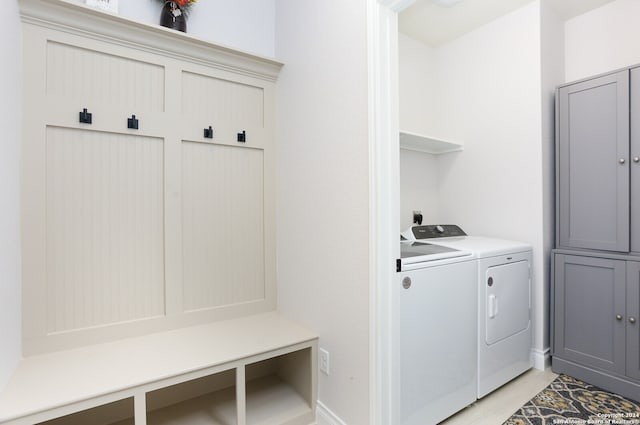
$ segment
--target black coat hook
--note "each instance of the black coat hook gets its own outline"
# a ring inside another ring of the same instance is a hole
[[[213,138],[213,129],[210,125],[207,130],[207,128],[204,129],[204,138]]]
[[[134,114],[132,117],[127,119],[127,127],[130,129],[139,129],[139,121]]]
[[[244,130],[243,129],[242,133],[237,133],[237,142],[244,143],[246,142],[246,131]]]
[[[92,114],[87,111],[87,108],[84,108],[79,114],[79,122],[81,123],[92,124]]]

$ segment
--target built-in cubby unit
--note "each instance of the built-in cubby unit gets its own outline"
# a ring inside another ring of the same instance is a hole
[[[236,368],[151,391],[146,394],[147,420],[147,425],[171,425],[186,424],[231,425],[237,424],[236,377]]]
[[[281,62],[228,48],[176,31],[102,12],[73,0],[18,0],[22,23],[23,68],[22,187],[22,220],[23,355],[6,386],[0,392],[0,425],[309,425],[315,421],[317,335],[279,313],[276,306],[274,88]]]
[[[317,394],[317,335],[278,313],[272,312],[100,344],[23,359],[6,388],[0,394],[0,424],[5,425],[87,425],[308,425],[314,423]]]
[[[314,392],[313,387],[312,363],[314,356],[313,347],[307,347],[271,357],[271,353],[256,356],[235,368],[154,390],[146,393],[147,425],[235,425],[239,423],[250,425],[307,424],[313,421]]]
[[[301,374],[296,371],[306,370],[312,367],[312,350],[308,348],[253,363],[247,365],[245,370],[246,386],[247,425],[253,425],[289,423],[292,418],[308,415],[313,404],[309,374]]]
[[[94,425],[134,425],[134,401],[133,396],[125,399],[81,411],[58,418],[39,423],[36,425],[85,425],[89,424]]]

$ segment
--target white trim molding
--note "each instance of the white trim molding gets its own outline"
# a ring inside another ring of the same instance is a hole
[[[394,259],[399,257],[398,231],[399,226],[399,145],[398,56],[398,18],[397,13],[415,0],[368,0],[367,7],[369,103],[368,107],[369,125],[369,191],[370,298],[370,425],[382,425],[394,423],[393,400],[397,395],[392,381],[393,377],[391,372],[392,328],[391,306],[393,302],[390,284],[397,279]]]
[[[108,40],[112,43],[156,54],[164,55],[179,60],[203,65],[268,81],[274,83],[283,64],[273,59],[259,56],[220,45],[186,34],[156,25],[152,25],[129,19],[82,4],[73,3],[68,0],[19,0],[21,17],[23,22],[54,29],[92,39]]]
[[[532,349],[531,354],[532,364],[534,368],[542,371],[550,367],[551,363],[550,353],[550,349],[548,347],[544,350]]]

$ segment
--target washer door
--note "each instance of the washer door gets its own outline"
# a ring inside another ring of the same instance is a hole
[[[490,345],[509,337],[528,328],[530,321],[530,290],[529,267],[528,261],[524,260],[517,262],[489,267],[486,272],[484,288],[486,308],[485,322],[486,326],[485,342]]]
[[[393,370],[397,374],[392,381],[398,384],[399,391],[394,391],[394,399],[398,404],[394,425],[432,425],[438,423],[475,401],[477,392],[477,262],[474,260],[429,267],[404,273],[403,283],[395,288],[398,301],[396,316],[397,333],[393,333],[398,345],[392,350]]]

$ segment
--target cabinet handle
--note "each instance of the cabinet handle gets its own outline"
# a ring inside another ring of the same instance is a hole
[[[635,324],[636,320],[634,317],[629,317],[629,319],[628,319],[631,324]]]
[[[621,321],[623,319],[622,315],[618,314],[615,316],[616,320]]]
[[[625,164],[626,160],[624,158],[620,158],[619,161],[619,162],[621,165]]]
[[[640,158],[639,156],[635,156],[634,158],[633,156],[633,161],[636,163],[640,162]]]

